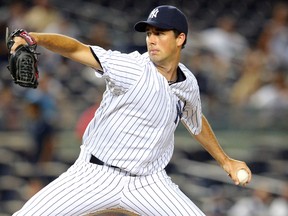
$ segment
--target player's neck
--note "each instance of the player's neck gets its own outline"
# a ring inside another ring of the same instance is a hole
[[[167,80],[168,82],[170,81],[175,82],[177,79],[177,69],[178,65],[174,66],[166,67],[161,66],[157,66],[158,72],[162,74]]]
[[[177,79],[177,70],[180,60],[180,50],[179,50],[165,58],[160,61],[156,62],[154,60],[154,63],[157,68],[159,73],[160,73],[166,78],[168,82],[170,81],[175,82]]]

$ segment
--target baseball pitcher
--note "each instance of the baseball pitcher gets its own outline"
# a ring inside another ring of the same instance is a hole
[[[36,44],[63,56],[95,69],[96,73],[106,81],[106,90],[103,95],[103,99],[93,118],[87,127],[84,134],[79,157],[69,169],[31,198],[14,216],[85,215],[102,210],[116,208],[125,209],[136,214],[148,216],[156,215],[163,216],[203,216],[204,214],[179,188],[164,171],[172,156],[174,147],[174,132],[180,121],[193,136],[211,155],[228,174],[236,184],[240,184],[236,172],[243,168],[249,175],[244,185],[251,181],[251,172],[245,162],[232,159],[225,153],[219,144],[207,120],[202,113],[199,89],[197,82],[192,72],[180,62],[181,51],[184,47],[187,39],[188,27],[186,16],[177,8],[166,4],[153,9],[146,20],[136,23],[135,30],[146,34],[147,53],[141,54],[137,51],[130,53],[122,53],[118,51],[104,49],[96,45],[87,45],[67,36],[49,33],[28,33]],[[19,46],[27,44],[26,39],[18,35],[14,35],[10,53],[13,54]]]

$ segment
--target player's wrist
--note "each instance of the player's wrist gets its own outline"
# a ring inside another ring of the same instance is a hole
[[[224,168],[226,165],[230,163],[232,159],[228,156],[227,156],[225,153],[222,157],[217,160],[217,162],[218,162],[220,166]]]
[[[38,40],[39,40],[37,33],[33,32],[29,32],[29,35],[34,39],[37,44],[38,44]]]

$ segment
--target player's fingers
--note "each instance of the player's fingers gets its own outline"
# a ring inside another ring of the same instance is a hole
[[[12,40],[14,40],[14,43],[12,47],[11,48],[10,53],[13,54],[17,48],[18,47],[23,44],[27,44],[25,40],[23,38],[19,37],[16,37]]]
[[[235,184],[235,185],[239,185],[240,183],[237,177],[229,173],[227,175],[230,177]]]
[[[236,175],[233,177],[232,178],[233,182],[234,180],[235,185],[240,185],[240,182]]]
[[[249,176],[248,177],[247,184],[251,182],[252,178],[252,173],[250,169],[247,169],[249,170],[245,170],[247,171]]]

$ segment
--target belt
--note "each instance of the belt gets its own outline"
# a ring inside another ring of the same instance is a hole
[[[105,166],[118,169],[120,172],[124,172],[128,175],[134,177],[138,176],[137,175],[131,174],[128,172],[116,166],[110,165],[105,163],[93,155],[91,155],[90,162],[91,163],[96,164],[101,166]]]
[[[111,165],[105,164],[104,162],[97,158],[93,155],[91,155],[90,162],[91,163],[103,166],[104,165],[109,167],[121,169],[119,167]]]

